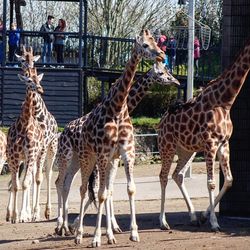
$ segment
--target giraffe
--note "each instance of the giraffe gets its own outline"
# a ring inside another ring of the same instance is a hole
[[[160,174],[161,192],[161,204],[160,223],[162,229],[170,229],[165,217],[164,207],[165,205],[165,191],[168,181],[168,176],[173,158],[176,151],[179,158],[178,163],[172,177],[180,189],[183,195],[189,211],[192,223],[197,223],[197,219],[194,208],[185,186],[184,178],[188,163],[194,156],[195,152],[204,152],[204,154],[207,170],[207,183],[210,205],[201,218],[204,222],[210,212],[210,222],[212,231],[218,231],[220,228],[214,211],[215,207],[225,193],[232,185],[233,178],[231,172],[229,162],[230,153],[229,146],[229,142],[233,129],[233,125],[230,118],[230,110],[245,80],[250,68],[250,42],[248,42],[236,59],[234,63],[229,67],[218,77],[210,82],[197,97],[192,99],[177,109],[168,111],[164,114],[160,122],[158,130],[158,141],[159,149],[162,161],[162,166]],[[215,199],[214,191],[216,186],[214,172],[214,164],[216,155],[218,156],[221,170],[224,176],[224,185]]]
[[[54,117],[48,110],[41,96],[41,95],[37,96],[38,99],[35,105],[35,115],[38,121],[40,126],[44,129],[44,143],[38,164],[38,170],[36,175],[37,189],[36,193],[33,193],[33,207],[34,211],[32,220],[37,221],[40,219],[40,206],[39,204],[41,183],[43,178],[42,170],[45,168],[45,172],[47,183],[47,200],[44,214],[46,219],[49,219],[51,214],[51,188],[52,168],[55,158],[57,150],[58,136],[58,129],[56,121]],[[34,69],[34,62],[38,60],[40,56],[34,56],[32,47],[31,46],[28,52],[23,45],[23,56],[16,55],[19,62],[21,62],[23,73],[24,76],[29,77],[29,69]],[[6,220],[9,221],[9,211],[11,204],[8,205]]]
[[[179,85],[178,80],[173,77],[164,66],[161,62],[156,62],[153,66],[153,68],[139,78],[135,82],[132,86],[129,92],[127,100],[127,104],[129,113],[131,113],[140,102],[147,93],[149,88],[154,84],[168,85],[172,84]],[[61,189],[57,194],[64,196],[64,200],[66,204],[65,215],[64,215],[66,222],[68,219],[67,215],[68,211],[68,196],[71,184],[75,175],[79,169],[79,165],[74,163],[69,166],[66,174],[61,172],[67,170],[59,168],[59,172],[58,176],[64,180],[64,186],[60,185],[61,186],[57,185],[57,189]],[[58,151],[64,154],[63,151],[68,149],[67,128],[66,127],[59,140],[59,147]],[[121,230],[115,218],[113,208],[112,199],[112,195],[110,195],[111,216],[111,220],[113,231],[118,233],[122,231]],[[61,199],[59,199],[58,206],[58,225],[55,231],[60,235],[62,235],[62,230],[61,225],[63,220]],[[114,162],[114,170],[112,171],[112,175],[110,179],[111,184],[110,185],[111,188],[110,193],[112,194],[113,185],[119,160]],[[78,226],[79,218],[78,216],[74,222],[68,229],[73,233],[74,229]],[[96,185],[94,190],[98,190],[98,170],[96,166],[94,176]],[[85,206],[84,213],[86,212],[87,208],[93,200],[93,195],[89,199]],[[81,118],[75,120],[70,123],[70,126],[77,126]],[[70,233],[65,229],[67,235]],[[57,179],[57,183],[61,182]],[[86,120],[81,120],[82,123]],[[89,185],[93,185],[90,182]],[[65,223],[67,226],[68,222]]]
[[[157,47],[156,43],[148,30],[143,30],[141,34],[136,39],[132,54],[125,67],[123,74],[111,88],[108,94],[99,105],[95,108],[87,115],[81,118],[77,126],[69,124],[66,132],[75,151],[69,150],[63,155],[59,153],[59,159],[58,164],[60,168],[66,169],[69,164],[68,159],[79,164],[81,171],[82,184],[80,189],[81,197],[79,226],[77,230],[75,241],[78,245],[82,240],[83,229],[82,225],[84,208],[86,201],[85,199],[89,177],[92,172],[96,162],[97,162],[100,175],[100,186],[98,194],[99,203],[97,220],[92,247],[101,246],[101,220],[103,207],[105,202],[107,229],[108,244],[115,243],[115,239],[112,231],[110,219],[109,196],[107,192],[107,188],[109,173],[113,164],[109,165],[115,153],[121,155],[124,162],[126,175],[128,180],[127,189],[130,201],[131,215],[131,229],[130,240],[135,241],[139,241],[135,213],[135,206],[134,202],[135,186],[133,177],[134,151],[134,146],[133,129],[127,108],[127,98],[137,66],[142,57],[160,60],[165,59],[165,54]],[[64,222],[64,227],[68,227]]]
[[[5,133],[0,130],[0,174],[1,174],[4,164],[6,161],[6,151],[7,139]]]
[[[12,186],[11,189],[11,196],[10,196],[14,203],[9,210],[7,215],[11,220],[12,223],[16,223],[18,220],[17,195],[19,184],[18,172],[20,163],[25,161],[26,167],[26,171],[22,185],[23,190],[22,207],[20,220],[24,222],[30,220],[30,211],[28,211],[29,204],[29,188],[32,181],[32,173],[36,171],[36,164],[42,149],[44,129],[39,124],[34,114],[35,112],[35,107],[34,103],[38,100],[37,96],[44,92],[40,84],[43,74],[37,76],[35,71],[29,68],[30,74],[30,78],[20,75],[18,75],[21,81],[25,81],[26,85],[26,95],[25,100],[22,106],[22,110],[20,115],[14,123],[10,127],[7,137],[7,147],[6,151],[7,159],[11,175]]]

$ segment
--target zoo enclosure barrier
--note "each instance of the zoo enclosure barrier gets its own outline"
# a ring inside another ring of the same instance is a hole
[[[127,61],[130,57],[131,51],[135,40],[128,38],[119,38],[89,35],[80,37],[78,32],[63,32],[67,38],[65,44],[64,55],[65,61],[63,65],[66,67],[73,67],[89,69],[95,69],[111,71],[122,71]],[[202,50],[199,65],[199,78],[205,81],[212,79],[219,74],[221,69],[220,67],[221,63],[220,58],[220,47],[216,46],[212,46],[207,50]],[[32,46],[34,53],[37,55],[42,53],[43,45],[43,37],[42,39],[43,32],[31,31],[20,31],[21,35],[21,40],[19,48],[19,53],[23,44],[27,47]],[[189,51],[185,48],[177,49],[176,62],[173,74],[180,77],[187,76],[187,53]],[[4,54],[3,66],[7,65],[11,65],[14,63],[9,62],[7,58],[8,50],[8,36],[10,31],[6,30],[6,44]],[[143,60],[138,67],[138,71],[145,72],[152,66],[147,61]],[[56,66],[56,55],[53,51],[52,62],[50,62]],[[37,63],[41,65],[41,58]],[[83,46],[85,40],[87,46]],[[59,32],[53,32],[56,34]]]

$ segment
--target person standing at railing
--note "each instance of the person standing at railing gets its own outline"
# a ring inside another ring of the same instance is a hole
[[[64,62],[64,49],[65,41],[66,37],[65,34],[63,34],[63,32],[65,32],[66,26],[66,21],[63,19],[59,19],[58,24],[59,25],[55,28],[55,32],[62,32],[62,33],[62,34],[55,34],[54,46],[55,52],[56,50],[57,62],[59,64],[63,64]],[[64,66],[62,65],[57,66],[63,68]]]
[[[168,56],[169,60],[169,68],[171,75],[173,72],[173,68],[174,70],[176,60],[176,56],[177,42],[173,35],[171,35],[170,38],[167,43],[167,48],[166,52]]]
[[[199,74],[199,66],[200,50],[200,44],[199,40],[197,36],[195,36],[194,41],[194,57],[195,73],[196,71],[195,76],[198,76]]]
[[[0,20],[0,66],[2,64],[3,58],[3,22],[1,18]]]
[[[11,29],[9,33],[9,54],[8,56],[9,62],[14,62],[15,60],[15,53],[16,53],[19,46],[20,38],[20,29],[17,29],[17,27],[16,23],[12,23],[11,25]]]
[[[44,41],[42,56],[42,63],[50,63],[51,61],[53,45],[54,35],[53,36],[54,28],[53,24],[54,18],[54,16],[50,15],[48,15],[47,22],[41,26],[40,31],[40,32],[44,32],[44,34],[42,34]]]

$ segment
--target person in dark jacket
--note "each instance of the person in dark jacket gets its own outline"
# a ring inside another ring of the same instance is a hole
[[[0,66],[2,64],[3,58],[3,22],[1,18],[0,20]]]
[[[53,33],[54,31],[53,20],[54,22],[54,17],[50,15],[48,15],[47,22],[41,26],[40,32],[43,32],[42,37],[43,35],[44,42],[42,56],[42,62],[45,63],[50,63],[52,55],[53,43],[54,37]]]
[[[20,38],[20,29],[17,29],[17,27],[16,23],[12,23],[11,25],[11,29],[9,33],[9,53],[8,58],[9,62],[14,62],[15,60],[15,53],[16,53],[19,46]]]
[[[59,19],[58,24],[59,25],[55,28],[55,32],[61,32],[62,34],[59,33],[55,34],[54,46],[56,53],[57,59],[57,63],[59,64],[63,64],[64,62],[64,55],[63,57],[64,50],[64,46],[66,37],[65,34],[62,33],[65,32],[66,27],[66,23],[64,19]],[[63,67],[63,65],[59,66],[57,67]]]

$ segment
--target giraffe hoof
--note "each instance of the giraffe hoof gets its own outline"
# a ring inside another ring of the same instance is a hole
[[[166,223],[167,224],[162,224],[160,228],[162,230],[167,230],[165,231],[170,230],[170,226]]]
[[[82,237],[77,236],[75,239],[75,244],[79,245],[80,244],[82,243]]]
[[[62,228],[59,229],[58,226],[56,229],[55,227],[55,232],[58,236],[62,236]]]
[[[92,248],[100,247],[101,246],[101,242],[97,241],[93,241],[92,244]]]
[[[221,228],[218,226],[217,227],[213,227],[212,226],[211,231],[216,233],[221,232]]]
[[[207,217],[203,211],[200,215],[200,220],[199,221],[201,224],[205,224],[207,221]]]
[[[138,233],[137,234],[131,235],[130,236],[129,240],[130,238],[130,241],[136,242],[139,242],[140,241]]]
[[[118,243],[117,242],[115,238],[111,238],[113,239],[108,239],[108,244],[111,245]]]
[[[122,233],[122,229],[121,231],[120,227],[115,227],[117,228],[113,228],[113,232],[116,234],[118,234]]]

